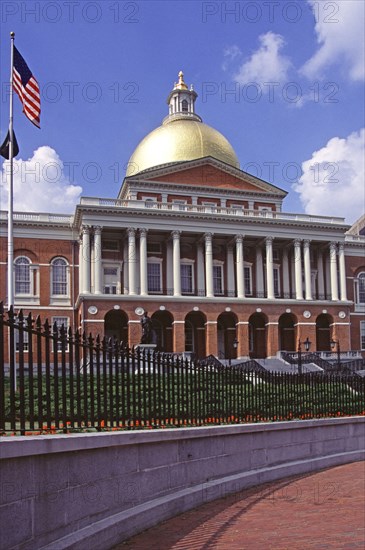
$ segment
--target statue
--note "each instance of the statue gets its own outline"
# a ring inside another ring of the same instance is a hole
[[[149,344],[153,343],[153,331],[152,322],[149,316],[147,311],[145,311],[141,320],[142,331],[141,344]]]

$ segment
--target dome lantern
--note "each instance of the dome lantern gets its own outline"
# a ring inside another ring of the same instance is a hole
[[[174,84],[174,87],[167,98],[167,102],[169,106],[169,115],[164,120],[164,124],[176,120],[176,118],[184,117],[201,122],[202,120],[199,116],[195,114],[195,102],[198,95],[194,90],[192,84],[189,89],[184,80],[184,75],[181,70],[178,75],[178,82]]]

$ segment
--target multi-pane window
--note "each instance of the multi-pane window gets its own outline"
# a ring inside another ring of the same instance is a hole
[[[117,294],[118,280],[118,268],[113,266],[109,266],[111,267],[104,267],[104,294]]]
[[[251,267],[244,267],[244,279],[245,295],[248,296],[252,294],[251,277]]]
[[[280,285],[279,270],[278,268],[274,268],[273,271],[273,275],[274,291],[274,295],[277,296],[275,297],[280,296]]]
[[[186,294],[190,294],[193,293],[193,264],[181,264],[181,289],[182,293]]]
[[[182,111],[184,112],[188,112],[188,103],[186,99],[184,99],[181,104],[182,106]]]
[[[58,330],[58,336],[57,349],[58,351],[62,351],[62,347],[61,336],[60,330],[63,325],[64,329],[64,334],[67,338],[67,333],[69,325],[69,318],[67,317],[62,316],[58,316],[56,317],[52,317],[52,320],[53,326],[55,322]],[[65,351],[68,351],[68,347],[66,343],[65,346]]]
[[[365,350],[365,321],[360,321],[360,340],[361,350]]]
[[[161,262],[148,262],[147,267],[148,292],[161,292],[162,288],[161,287]]]
[[[27,258],[22,256],[17,258],[14,263],[15,263],[15,294],[30,294],[31,290],[31,281],[30,260]]]
[[[52,261],[51,267],[52,271],[52,295],[64,296],[68,295],[68,265],[66,260],[62,258],[57,258]]]
[[[223,272],[222,265],[213,265],[213,281],[214,295],[222,295],[223,293]]]
[[[359,274],[358,279],[358,303],[363,304],[365,304],[365,273],[363,272]]]
[[[29,350],[29,333],[24,331],[23,334],[23,350],[24,352],[28,352]],[[19,332],[17,329],[15,332],[15,344],[17,353],[20,349],[19,342],[20,339],[19,336]]]

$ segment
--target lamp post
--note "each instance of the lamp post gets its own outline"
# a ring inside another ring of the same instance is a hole
[[[308,337],[307,337],[305,341],[303,342],[302,343],[299,339],[298,346],[298,371],[299,375],[302,375],[302,351],[301,347],[303,343],[304,345],[305,351],[308,352],[310,348],[311,344]]]
[[[330,343],[332,351],[333,349],[334,351],[336,344],[337,346],[337,366],[340,371],[341,365],[341,360],[340,356],[341,352],[340,347],[340,342],[338,339],[337,341],[333,339],[332,339]]]

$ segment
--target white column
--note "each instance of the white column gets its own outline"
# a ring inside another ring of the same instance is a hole
[[[128,294],[129,290],[129,276],[128,265],[129,267],[128,258],[128,244],[127,240],[124,240],[123,245],[123,267],[124,265],[123,274],[123,294]]]
[[[205,262],[206,284],[206,297],[214,297],[213,274],[213,257],[212,236],[211,232],[204,235],[205,241]]]
[[[317,253],[317,260],[318,282],[318,299],[322,300],[325,299],[324,275],[323,259],[323,255],[322,250],[319,249]]]
[[[331,241],[330,246],[330,269],[331,291],[331,297],[332,301],[338,301],[339,298],[338,293],[337,267],[336,243]]]
[[[344,243],[339,243],[339,259],[340,281],[340,297],[341,301],[347,301],[346,277],[345,258],[344,247]]]
[[[304,240],[304,252],[303,250],[304,258],[304,267],[305,289],[305,299],[308,300],[312,300],[311,275],[310,252],[310,241],[308,240]]]
[[[282,260],[283,280],[283,294],[284,298],[289,298],[290,296],[289,272],[289,270],[288,249],[285,247],[283,250]]]
[[[205,294],[205,288],[204,265],[204,254],[203,245],[201,241],[200,240],[197,244],[197,284],[198,296],[204,296]]]
[[[262,248],[258,245],[256,248],[256,297],[260,298],[265,296],[264,295],[264,291],[263,270]]]
[[[140,236],[139,248],[140,254],[140,295],[148,295],[147,267],[147,230],[143,228],[139,230]]]
[[[326,299],[329,300],[331,299],[331,286],[330,267],[330,257],[329,250],[327,254],[326,252],[325,261],[325,270],[326,290]]]
[[[128,267],[129,289],[129,295],[136,295],[136,249],[135,228],[128,228],[127,232],[128,234]]]
[[[91,269],[90,262],[90,228],[87,226],[83,226],[82,229],[82,273],[83,283],[82,292],[86,293],[90,293],[90,285],[91,281],[90,274],[91,276],[90,267]]]
[[[227,273],[227,286],[228,296],[231,297],[235,296],[234,283],[234,263],[233,246],[230,244],[228,244],[226,250]]]
[[[266,249],[266,267],[267,289],[267,299],[275,299],[274,288],[273,264],[273,250],[272,246],[273,238],[270,236],[265,239]]]
[[[172,247],[172,243],[170,239],[166,242],[166,284],[167,288],[166,291],[167,295],[168,295],[172,294],[173,290],[173,260]]]
[[[237,297],[241,299],[245,297],[244,286],[244,269],[243,246],[243,235],[236,235],[235,239],[236,247],[236,271],[237,293]]]
[[[83,263],[83,241],[82,236],[81,234],[79,241],[79,293],[82,293],[83,291],[83,275],[82,271]]]
[[[301,241],[297,238],[294,242],[294,260],[295,278],[295,282],[296,300],[303,300],[302,272],[301,249]]]
[[[180,255],[180,231],[172,231],[173,245],[173,296],[181,296],[181,278]]]
[[[95,294],[102,294],[102,260],[101,239],[101,235],[102,229],[99,225],[94,228],[94,282]]]

